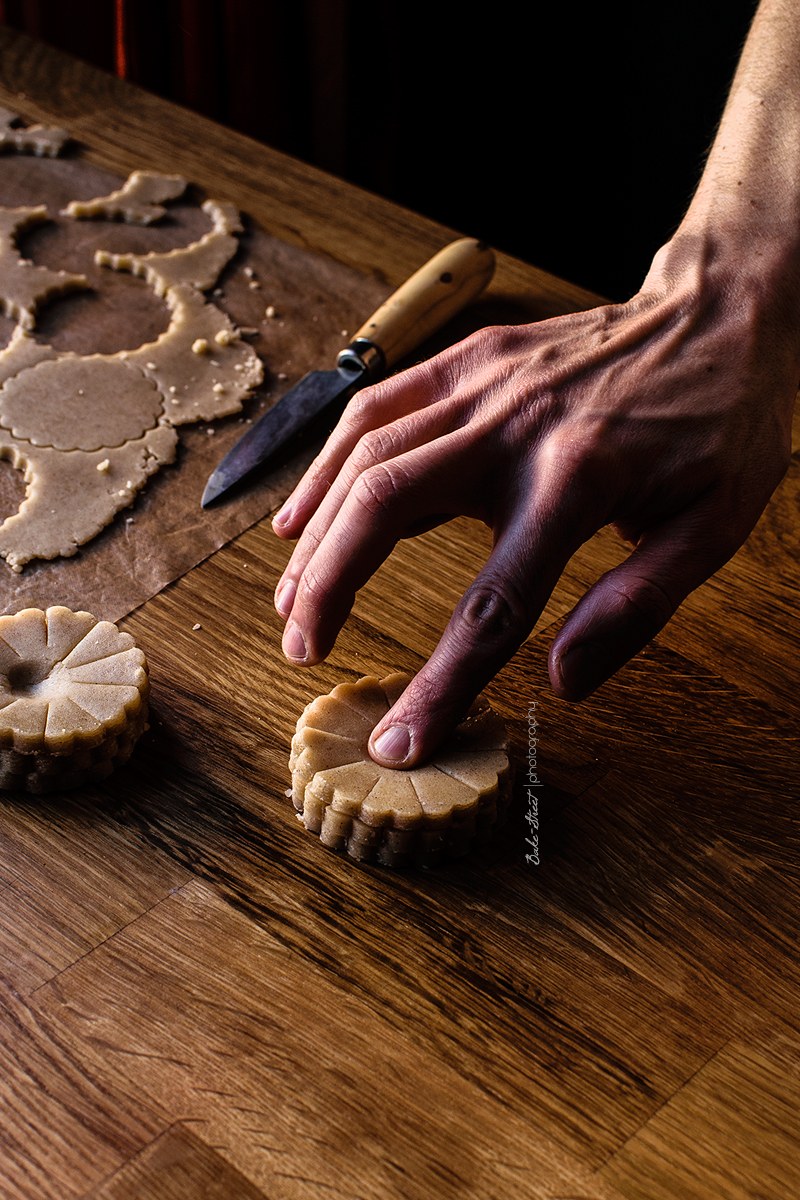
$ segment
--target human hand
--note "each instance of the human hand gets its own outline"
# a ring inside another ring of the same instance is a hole
[[[595,583],[570,613],[551,647],[549,667],[553,689],[564,699],[582,699],[617,671],[662,628],[684,598],[730,557],[747,537],[789,464],[791,417],[800,364],[793,326],[735,262],[704,261],[701,246],[677,237],[657,255],[643,288],[631,301],[521,327],[485,329],[421,365],[356,394],[322,452],[273,522],[278,536],[300,538],[276,591],[276,606],[287,622],[283,651],[297,664],[319,663],[330,652],[356,594],[399,540],[460,514],[482,519],[493,531],[493,551],[458,605],[431,658],[373,733],[369,752],[388,766],[410,766],[425,759],[529,634],[569,558],[598,528],[611,523],[634,548],[627,559]]]

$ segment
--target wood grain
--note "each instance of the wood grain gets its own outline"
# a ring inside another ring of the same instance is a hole
[[[86,1200],[184,1200],[188,1196],[202,1200],[266,1200],[265,1195],[219,1153],[194,1134],[191,1127],[177,1122],[153,1142],[129,1160],[109,1178],[86,1195]]]
[[[519,771],[509,821],[487,847],[432,873],[365,868],[327,851],[300,827],[286,798],[289,738],[304,703],[342,679],[421,666],[490,546],[485,529],[462,519],[400,545],[363,591],[328,662],[301,672],[283,660],[271,594],[291,549],[260,522],[125,619],[151,661],[152,724],[128,766],[103,784],[36,802],[8,796],[0,805],[0,1196],[5,1200],[205,1200],[316,1200],[323,1197],[531,1197],[540,1200],[786,1200],[800,1184],[798,762],[798,459],[751,537],[729,564],[689,599],[662,635],[588,702],[572,707],[551,696],[545,664],[554,630],[586,588],[627,552],[613,532],[602,531],[574,555],[532,635],[488,691],[511,731]],[[271,232],[397,284],[452,233],[2,29],[4,105],[75,129],[91,161],[119,172],[135,166],[175,171],[232,198]],[[501,256],[492,303],[519,320],[593,302],[590,295]],[[533,796],[537,801],[540,866],[525,862]],[[529,713],[536,713],[537,787],[528,787]]]
[[[800,1045],[795,1031],[777,1028],[732,1039],[659,1113],[646,1127],[606,1164],[601,1176],[616,1181],[633,1200],[653,1195],[656,1190],[669,1195],[692,1195],[708,1200],[743,1200],[762,1195],[794,1196],[800,1192],[800,1164],[797,1157],[797,1099],[800,1086]]]

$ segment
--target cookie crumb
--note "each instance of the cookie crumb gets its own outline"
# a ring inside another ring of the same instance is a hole
[[[193,342],[192,349],[193,353],[200,355],[208,353],[210,350],[210,346],[206,338],[198,338]]]
[[[104,474],[108,474],[111,466],[110,461],[108,457],[97,464],[96,468],[98,472]]]
[[[197,631],[201,630],[202,626],[200,623],[196,623],[192,626],[193,631]]]

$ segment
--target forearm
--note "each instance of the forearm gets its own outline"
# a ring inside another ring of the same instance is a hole
[[[745,274],[758,277],[766,289],[776,291],[800,314],[800,0],[762,0],[755,16],[731,88],[729,98],[698,189],[676,235],[678,239],[699,237],[710,249],[733,262],[737,259]]]

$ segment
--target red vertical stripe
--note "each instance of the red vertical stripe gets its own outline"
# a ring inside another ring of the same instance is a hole
[[[124,79],[128,78],[129,70],[126,37],[126,23],[125,0],[114,0],[115,6],[115,72],[118,77]]]

